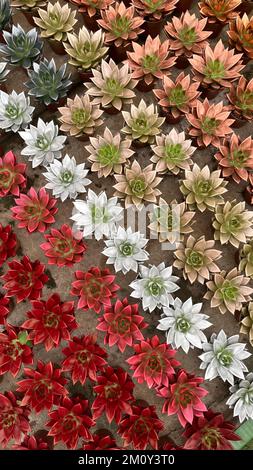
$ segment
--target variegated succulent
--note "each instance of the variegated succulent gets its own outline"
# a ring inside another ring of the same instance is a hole
[[[217,20],[221,22],[227,22],[232,19],[237,17],[238,14],[237,7],[241,4],[242,0],[203,0],[198,3],[200,12],[204,17],[208,17],[213,20]]]
[[[106,54],[108,50],[108,48],[104,46],[104,33],[100,29],[94,33],[89,31],[84,26],[79,30],[78,35],[74,33],[67,33],[68,42],[64,44],[66,52],[69,56],[69,63],[83,70],[89,70],[96,67],[100,63],[102,59]]]
[[[157,198],[161,193],[157,187],[161,180],[161,178],[157,177],[152,164],[142,169],[140,165],[135,159],[130,167],[125,167],[123,175],[114,175],[117,182],[114,186],[116,190],[113,195],[124,199],[126,208],[135,205],[138,209],[142,209],[144,202],[155,203]]]
[[[107,9],[109,5],[113,4],[113,0],[71,0],[71,2],[78,6],[80,12],[87,12],[90,17],[102,12],[103,10]]]
[[[81,96],[76,95],[73,100],[69,98],[67,100],[67,105],[64,107],[59,107],[59,111],[61,115],[59,118],[60,122],[62,123],[60,128],[62,131],[67,133],[71,136],[75,136],[79,137],[83,135],[83,134],[92,135],[96,127],[100,126],[104,122],[100,118],[103,112],[99,107],[99,106],[92,103],[87,95]]]
[[[229,140],[226,140],[219,146],[218,151],[214,156],[219,163],[219,167],[221,168],[223,178],[224,177],[232,177],[235,182],[240,183],[241,180],[247,181],[249,177],[249,172],[253,172],[253,140],[250,136],[242,141],[237,134],[233,133]]]
[[[202,212],[207,209],[213,211],[219,205],[224,204],[223,194],[227,191],[226,187],[227,181],[220,177],[221,171],[217,170],[211,172],[207,165],[201,169],[196,163],[191,170],[185,170],[185,179],[181,183],[180,189],[185,197],[186,202],[191,209],[198,208]]]
[[[134,5],[139,13],[144,17],[153,18],[158,20],[162,18],[163,16],[168,14],[172,12],[176,7],[178,0],[132,0],[133,5]]]
[[[203,103],[197,99],[197,106],[192,111],[192,112],[186,115],[187,119],[192,126],[189,131],[189,135],[196,137],[199,146],[207,146],[211,144],[216,147],[220,146],[221,139],[225,137],[233,132],[230,126],[234,123],[234,119],[229,119],[230,111],[228,107],[224,105],[222,101],[217,103],[210,103],[206,98]]]
[[[233,85],[230,90],[230,92],[227,96],[234,109],[235,115],[239,115],[239,117],[243,117],[244,119],[251,120],[253,119],[253,77],[251,80],[247,81],[245,77],[241,76],[237,85]]]
[[[240,332],[241,333],[248,336],[251,346],[253,346],[253,302],[250,301],[247,305],[247,306],[242,308],[241,312],[242,316]]]
[[[49,2],[46,10],[39,8],[38,13],[39,17],[34,17],[34,21],[39,27],[41,31],[41,37],[52,38],[58,41],[63,41],[67,39],[67,32],[71,32],[73,28],[77,21],[76,16],[75,10],[71,10],[68,5],[61,5],[58,1],[53,4]]]
[[[195,151],[197,149],[191,145],[193,141],[189,140],[186,140],[184,132],[177,132],[177,130],[173,128],[167,135],[163,134],[160,136],[156,136],[156,143],[153,145],[151,145],[152,150],[155,154],[151,157],[151,161],[156,164],[156,171],[162,174],[165,173],[170,172],[174,174],[178,174],[182,170],[189,170],[193,163],[191,157]]]
[[[184,236],[192,232],[193,230],[191,226],[193,217],[194,217],[195,213],[194,211],[188,211],[185,202],[179,203],[174,199],[169,205],[161,196],[159,199],[158,205],[154,205],[152,212],[149,213],[150,222],[149,228],[154,234],[158,234],[159,240],[161,243],[168,241],[171,243],[177,243],[183,240]]]
[[[253,293],[253,289],[247,285],[251,279],[240,274],[236,267],[227,273],[223,271],[214,275],[213,280],[207,282],[208,292],[204,295],[204,299],[211,300],[211,307],[219,309],[220,313],[225,314],[227,310],[234,315],[236,310],[242,310],[243,303],[248,303],[251,299],[251,294]]]
[[[190,57],[194,54],[201,54],[207,45],[208,44],[206,40],[211,34],[211,31],[204,31],[207,24],[207,18],[198,19],[194,13],[192,15],[188,10],[179,17],[175,16],[172,17],[171,22],[168,22],[165,27],[165,31],[168,33],[170,41],[170,50],[174,51],[176,56],[185,55],[186,57]]]
[[[253,278],[253,239],[251,239],[246,243],[244,244],[239,253],[240,262],[239,265],[239,270],[245,272],[246,276]]]
[[[154,39],[149,35],[143,45],[136,42],[132,42],[133,52],[127,52],[128,60],[129,65],[132,71],[132,77],[139,80],[143,79],[146,84],[149,85],[156,79],[162,79],[164,76],[169,74],[169,69],[174,65],[176,60],[175,57],[169,57],[169,40],[161,41],[158,35]]]
[[[176,77],[175,81],[171,80],[168,76],[164,76],[163,81],[163,89],[153,89],[154,93],[158,100],[159,105],[165,110],[170,112],[174,118],[181,116],[190,112],[192,108],[196,107],[197,99],[201,93],[198,91],[199,83],[197,82],[192,82],[190,75],[185,75],[183,71]]]
[[[215,263],[221,256],[222,252],[214,248],[215,244],[214,240],[206,240],[204,236],[202,236],[196,240],[191,234],[184,243],[180,243],[174,254],[177,259],[174,261],[173,266],[183,271],[183,278],[189,280],[192,285],[196,281],[197,281],[204,285],[205,280],[210,279],[210,273],[216,273],[220,271],[219,267]]]
[[[221,206],[216,206],[214,217],[213,226],[215,230],[214,237],[215,240],[219,240],[221,244],[230,243],[238,249],[240,243],[246,243],[247,239],[253,236],[253,211],[249,211],[245,209],[245,202],[238,202],[235,200],[232,201],[226,201],[225,205]]]
[[[113,135],[107,126],[102,136],[94,137],[90,137],[90,144],[84,148],[89,152],[88,160],[92,163],[91,170],[98,173],[98,177],[106,177],[113,173],[121,174],[123,170],[123,166],[134,153],[134,151],[130,149],[131,143],[131,139],[122,139],[119,133]]]
[[[138,106],[131,105],[130,112],[122,111],[122,114],[124,118],[126,125],[121,131],[125,133],[130,136],[134,140],[138,140],[143,143],[151,144],[154,142],[155,136],[160,134],[161,131],[160,128],[166,119],[159,116],[157,109],[153,104],[147,105],[144,100],[141,100]]]
[[[124,104],[131,104],[136,93],[133,90],[137,83],[137,81],[132,79],[132,75],[130,72],[128,64],[125,64],[121,66],[116,65],[114,61],[110,58],[109,62],[102,60],[101,65],[101,71],[93,69],[93,75],[91,78],[91,83],[85,83],[87,90],[87,94],[93,98],[93,104],[101,104],[102,108],[113,107],[120,111]]]
[[[229,37],[231,44],[238,50],[243,52],[251,59],[253,59],[253,15],[250,19],[246,13],[241,18],[238,14],[234,21],[229,22],[229,30],[227,33]]]

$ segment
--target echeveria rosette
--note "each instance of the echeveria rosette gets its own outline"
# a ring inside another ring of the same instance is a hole
[[[234,385],[234,377],[241,379],[244,379],[244,372],[247,372],[248,370],[243,361],[252,355],[245,349],[246,345],[243,343],[238,342],[239,338],[239,335],[228,337],[224,331],[220,330],[219,334],[214,333],[211,335],[210,342],[204,343],[202,347],[204,352],[199,357],[201,361],[200,369],[205,370],[205,380],[212,380],[219,376],[224,382],[228,381],[232,385]]]
[[[148,241],[140,232],[133,232],[132,227],[125,229],[119,225],[118,230],[113,233],[109,239],[105,241],[106,248],[101,252],[108,258],[105,264],[113,264],[116,272],[122,271],[123,275],[132,270],[137,272],[140,263],[148,260],[149,256],[148,252],[144,249]]]
[[[32,160],[32,167],[34,168],[40,165],[46,166],[54,161],[54,159],[58,159],[62,157],[61,151],[64,147],[64,144],[66,140],[66,136],[58,136],[58,126],[52,121],[46,123],[39,117],[36,127],[32,125],[24,131],[19,132],[19,134],[24,141],[26,145],[21,151],[21,155],[28,156],[30,162]]]
[[[62,160],[63,161],[55,160],[47,167],[47,172],[43,174],[47,181],[45,188],[52,190],[52,194],[63,202],[68,198],[75,199],[80,192],[82,194],[86,192],[86,187],[92,182],[86,177],[89,170],[85,168],[85,163],[77,164],[75,158],[76,157],[70,157],[67,153]]]
[[[206,240],[204,235],[196,239],[191,234],[185,242],[179,244],[175,252],[175,257],[176,259],[173,264],[177,269],[183,270],[183,278],[189,280],[192,285],[196,281],[202,284],[204,284],[206,280],[210,280],[210,273],[218,273],[220,270],[216,263],[217,260],[221,258],[222,252],[215,249],[215,244],[214,240]]]
[[[251,300],[246,306],[242,308],[241,312],[242,316],[240,332],[241,333],[248,336],[248,339],[252,347],[253,345],[253,303]]]
[[[155,136],[160,134],[161,131],[160,128],[166,119],[158,116],[157,107],[152,104],[147,105],[143,99],[142,99],[137,106],[131,104],[130,112],[126,111],[121,111],[126,124],[121,131],[126,134],[134,140],[137,140],[143,143],[151,144],[155,141]]]
[[[83,27],[79,29],[78,35],[74,33],[67,33],[67,41],[69,42],[64,43],[65,50],[69,57],[69,64],[73,65],[80,69],[84,71],[91,70],[91,68],[95,68],[101,61],[108,51],[108,47],[104,47],[104,40],[105,36],[101,29],[97,30],[96,32],[92,32],[87,29],[83,25]]]
[[[0,90],[0,129],[6,132],[13,132],[15,133],[22,129],[25,129],[32,120],[33,112],[35,108],[30,105],[30,98],[25,95],[23,91],[18,95],[14,90],[9,94],[6,93]]]
[[[239,80],[236,86],[234,85],[230,88],[230,92],[227,96],[231,104],[232,104],[235,115],[247,120],[253,120],[253,78],[248,80],[242,75]]]
[[[208,340],[203,332],[203,331],[213,325],[208,320],[209,317],[201,312],[202,303],[193,304],[192,298],[190,296],[184,303],[178,298],[175,299],[172,305],[168,307],[164,307],[157,329],[165,332],[167,343],[171,345],[174,349],[182,348],[185,353],[187,354],[191,348],[197,348],[202,349],[202,344]]]
[[[139,278],[131,282],[130,287],[134,290],[131,294],[132,297],[141,299],[144,311],[148,310],[151,314],[156,308],[166,307],[173,303],[173,297],[171,294],[175,292],[179,289],[177,282],[180,279],[176,276],[172,275],[172,266],[165,267],[165,263],[161,262],[158,266],[153,265],[149,267],[143,266],[139,266]]]
[[[108,238],[115,231],[117,224],[123,217],[123,210],[116,197],[108,198],[104,191],[98,195],[89,188],[86,201],[80,200],[76,200],[74,203],[74,207],[73,214],[71,218],[74,222],[77,229],[81,230],[84,237],[90,236],[93,232],[96,240],[101,240],[104,236]]]
[[[28,407],[21,407],[19,403],[17,395],[10,391],[5,391],[4,394],[0,394],[0,443],[2,448],[6,447],[10,441],[14,439],[15,444],[21,444],[23,437],[31,432],[31,428],[29,420],[30,408]]]
[[[88,135],[92,135],[97,127],[104,123],[100,116],[104,113],[103,112],[98,105],[96,105],[92,102],[87,94],[81,96],[76,95],[73,100],[67,97],[67,105],[58,109],[60,113],[59,121],[62,123],[60,128],[63,132],[67,133],[71,136],[81,137],[84,134]]]
[[[237,9],[241,3],[241,0],[201,0],[198,5],[202,16],[210,18],[211,21],[218,21],[225,24],[230,20],[236,18],[238,15],[238,11]]]
[[[239,264],[239,269],[240,271],[244,271],[246,276],[253,278],[253,239],[251,238],[248,242],[243,245],[239,252],[240,261]]]
[[[14,378],[18,375],[23,365],[33,364],[34,361],[33,356],[32,344],[29,340],[27,331],[21,329],[21,328],[12,326],[7,323],[5,326],[5,331],[2,333],[0,333],[0,376],[5,375],[8,371]]]
[[[233,416],[238,418],[241,423],[246,420],[253,419],[253,373],[248,373],[243,380],[241,380],[231,387],[230,386],[229,390],[231,394],[229,398],[226,403],[230,407],[228,408],[233,408]]]
[[[101,432],[97,431],[99,432],[92,435],[93,440],[85,443],[83,445],[83,450],[91,450],[95,451],[102,450],[102,451],[107,450],[120,450],[120,449],[117,445],[115,440],[112,436],[110,432],[106,433]]]
[[[13,444],[12,447],[13,450],[40,450],[49,450],[48,447],[48,443],[43,440],[45,438],[32,435],[26,435],[20,444]]]
[[[0,0],[0,31],[2,31],[6,25],[7,26],[9,22],[10,24],[12,13],[12,11],[10,5],[10,1],[8,0]]]
[[[102,11],[107,9],[113,2],[112,0],[72,0],[72,3],[76,5],[78,7],[78,11],[87,13],[91,17],[102,13]]]
[[[163,17],[173,12],[176,7],[178,0],[172,0],[168,1],[164,0],[133,0],[133,4],[140,15],[144,17],[148,17],[154,20],[159,20]]]
[[[151,161],[156,164],[156,171],[161,174],[170,173],[170,172],[176,175],[182,170],[190,170],[190,168],[193,164],[191,157],[197,148],[192,146],[192,141],[187,139],[186,140],[185,132],[178,132],[174,127],[168,134],[164,134],[156,136],[156,143],[150,146],[154,154],[151,156]]]
[[[31,67],[32,63],[38,58],[41,53],[43,43],[39,40],[36,28],[34,28],[26,32],[19,24],[17,26],[13,25],[11,32],[3,31],[3,36],[5,43],[0,45],[0,51],[5,57],[6,61],[7,61],[14,66],[19,66],[27,68]]]
[[[72,32],[73,28],[77,21],[76,16],[76,11],[69,8],[68,4],[62,6],[58,1],[53,4],[49,2],[46,10],[38,9],[38,13],[39,17],[34,17],[34,21],[36,25],[40,27],[40,34],[42,38],[52,38],[58,41],[62,41],[66,40],[67,36],[67,32]]]
[[[234,21],[229,22],[229,29],[227,32],[230,42],[237,50],[244,52],[249,59],[253,59],[253,36],[252,32],[253,26],[253,21],[252,16],[250,17],[244,12],[243,16],[237,15]]]
[[[233,201],[226,201],[225,205],[221,206],[216,206],[215,214],[214,215],[213,226],[215,230],[214,235],[214,240],[219,240],[222,245],[224,244],[231,243],[234,247],[238,248],[241,243],[246,243],[247,239],[253,236],[253,211],[249,211],[245,209],[245,202],[238,202],[234,199]]]
[[[17,163],[16,157],[12,151],[8,151],[3,157],[0,157],[0,198],[4,197],[9,194],[11,194],[15,196],[19,196],[20,192],[26,187],[26,177],[25,173],[26,169],[26,165],[23,163]]]
[[[15,8],[19,9],[19,8],[24,11],[38,8],[43,7],[45,6],[47,2],[44,0],[11,0],[11,6]]]
[[[241,180],[248,181],[249,175],[253,169],[253,140],[249,135],[246,139],[242,140],[237,134],[233,133],[229,140],[226,140],[219,146],[218,151],[214,156],[218,162],[220,168],[222,172],[222,176],[226,178],[232,177],[232,178],[236,183],[240,183]]]

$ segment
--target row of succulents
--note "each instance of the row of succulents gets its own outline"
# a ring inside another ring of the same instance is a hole
[[[205,298],[222,313],[242,314],[241,331],[253,343],[253,288],[249,286],[253,273],[253,213],[245,209],[245,203],[226,199],[228,179],[250,181],[252,168],[253,146],[251,137],[241,140],[232,130],[231,108],[220,102],[215,104],[204,97],[211,87],[217,91],[229,88],[229,101],[247,120],[252,118],[251,90],[253,83],[242,76],[243,55],[226,48],[221,40],[214,47],[208,46],[208,24],[238,20],[237,30],[240,24],[240,0],[219,2],[208,0],[199,3],[202,21],[187,11],[179,18],[175,17],[164,27],[170,38],[163,42],[155,32],[138,44],[144,28],[148,33],[163,27],[163,13],[176,13],[177,0],[154,2],[134,0],[130,6],[110,1],[94,2],[72,0],[83,14],[86,26],[98,30],[93,33],[84,26],[75,34],[76,12],[67,5],[18,0],[11,3],[13,7],[31,13],[42,37],[49,40],[55,53],[67,52],[70,64],[86,73],[79,76],[85,84],[85,91],[59,105],[58,124],[40,119],[33,123],[34,108],[25,93],[0,91],[0,130],[18,133],[24,144],[21,154],[36,167],[45,167],[45,187],[38,190],[26,186],[26,168],[10,150],[0,160],[0,197],[15,196],[11,213],[19,230],[42,233],[44,240],[40,247],[50,265],[70,267],[81,262],[89,245],[88,238],[105,239],[102,253],[111,269],[95,266],[85,269],[81,263],[71,280],[70,294],[78,301],[63,301],[57,291],[46,300],[41,299],[43,287],[49,282],[45,264],[25,256],[17,258],[17,238],[10,225],[0,227],[0,264],[4,266],[3,291],[0,300],[0,353],[0,376],[8,372],[18,379],[16,391],[0,394],[0,442],[2,447],[13,445],[15,449],[46,449],[61,442],[71,449],[80,446],[84,449],[119,449],[109,430],[104,434],[89,431],[104,413],[108,423],[115,422],[124,447],[165,449],[178,448],[168,437],[164,444],[158,439],[165,427],[154,406],[138,401],[134,389],[134,381],[146,384],[161,400],[163,413],[169,416],[175,414],[184,430],[183,449],[232,449],[231,442],[239,439],[232,423],[226,421],[223,415],[208,409],[202,399],[207,395],[203,379],[186,371],[174,356],[180,347],[185,353],[199,348],[199,365],[206,381],[219,377],[230,385],[227,403],[240,422],[253,418],[253,376],[244,362],[251,354],[236,334],[230,337],[222,330],[207,339],[204,331],[212,325],[202,306],[190,297],[184,302],[173,294],[179,290],[179,278],[172,271],[177,270],[187,282],[205,284],[207,288]],[[64,65],[57,69],[54,60],[40,59],[43,44],[35,29],[27,33],[18,25],[4,31],[0,51],[5,61],[0,63],[0,77],[5,81],[9,63],[27,68],[29,95],[48,105],[65,97],[70,90],[71,79]],[[173,267],[165,264],[149,265],[148,241],[141,232],[120,226],[124,211],[120,199],[128,207],[142,208],[147,202],[155,205],[149,216],[151,230],[157,233],[160,242],[169,241],[177,244]],[[72,336],[79,327],[74,311],[79,310],[99,313],[96,329],[103,335],[104,345],[115,346],[122,354],[127,348],[131,353],[127,360],[132,376],[120,367],[113,368],[107,363],[107,351],[98,344],[96,335]],[[165,202],[158,187],[166,173],[183,175],[179,185],[184,202]],[[85,199],[77,199],[92,182],[92,171],[105,178],[111,175],[115,178],[115,193],[110,199],[103,190],[99,195],[90,188]],[[67,138],[64,134],[90,141],[86,148],[89,166],[64,153]],[[194,219],[204,211],[213,212],[213,240],[192,236]],[[113,134],[107,126],[101,135],[93,136],[103,121],[103,112],[121,112],[124,119],[123,135]],[[221,246],[229,243],[238,250],[238,265],[227,273],[218,266],[223,251],[216,249],[216,240]],[[211,172],[208,164],[201,169],[194,161],[194,152],[210,145],[217,149],[214,160],[220,168]],[[30,412],[48,410],[46,438],[31,434]],[[140,300],[133,305],[128,298],[121,299],[116,273],[137,272],[137,277],[130,285],[130,296]],[[32,305],[19,327],[10,324],[11,298],[18,304],[27,299]],[[40,360],[34,346],[40,344],[47,352],[63,345],[63,358],[59,368],[49,360],[47,364]],[[72,228],[66,224],[54,229],[59,207],[68,198],[73,199]],[[146,91],[162,80],[154,91],[163,115],[159,115],[158,108],[142,99],[134,104],[135,88]],[[180,73],[174,81],[167,76],[180,55],[186,55],[194,75]],[[145,337],[142,332],[148,325],[148,314],[156,310],[161,316],[156,327],[166,335],[164,340],[159,336]],[[84,385],[89,381],[94,392],[92,405],[85,398],[71,396],[71,387],[77,383]],[[152,145],[151,163],[142,168],[137,158],[138,146]],[[175,124],[185,116],[190,125],[188,135],[173,128],[166,134],[165,121]],[[5,13],[10,11],[9,2],[1,1],[0,5]],[[241,21],[246,25],[247,35],[250,28],[244,15]],[[239,42],[231,33],[230,38],[239,49]],[[118,66],[120,53],[127,62]],[[175,240],[175,222],[179,231],[179,239]],[[241,47],[246,57],[250,47]],[[182,28],[180,41],[175,35]],[[237,88],[231,83],[238,80]],[[83,236],[77,239],[76,231]]]

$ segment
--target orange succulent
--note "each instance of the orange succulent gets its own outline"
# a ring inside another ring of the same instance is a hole
[[[112,4],[114,0],[70,0],[79,7],[79,11],[82,12],[87,12],[90,17],[94,16],[97,12],[101,10],[105,10],[108,6]]]
[[[239,115],[248,120],[253,120],[253,78],[248,82],[245,77],[241,76],[237,85],[231,87],[230,92],[227,96],[231,104],[233,105],[235,113]]]
[[[198,5],[201,14],[215,20],[217,19],[221,22],[227,22],[232,19],[236,18],[238,14],[237,8],[242,2],[242,0],[201,0]]]
[[[219,151],[214,156],[218,161],[221,168],[223,177],[228,177],[232,176],[233,180],[238,183],[242,180],[247,181],[249,176],[249,171],[253,171],[253,140],[249,135],[245,140],[241,141],[237,134],[233,133],[230,139],[225,141],[223,144],[218,147]]]
[[[253,15],[250,19],[245,12],[242,18],[238,15],[235,20],[229,23],[229,30],[227,33],[230,39],[231,44],[238,50],[244,52],[251,59],[253,59]]]
[[[155,19],[159,20],[164,16],[170,13],[175,9],[176,5],[179,0],[132,0],[133,4],[141,15],[141,16],[146,17],[152,17]]]

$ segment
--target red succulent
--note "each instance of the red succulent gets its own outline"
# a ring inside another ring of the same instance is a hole
[[[26,165],[22,163],[16,163],[16,158],[12,151],[8,151],[2,158],[0,156],[0,197],[3,197],[9,194],[12,194],[18,197],[20,193],[20,189],[24,189],[26,185],[26,179],[25,175]]]
[[[120,351],[124,353],[126,346],[132,347],[135,341],[142,341],[144,338],[140,330],[145,328],[149,325],[144,322],[144,317],[138,314],[138,304],[134,304],[130,305],[127,298],[124,298],[121,302],[118,298],[114,306],[105,306],[105,312],[103,316],[99,318],[99,323],[96,328],[101,331],[106,332],[106,335],[103,342],[111,347],[116,344]]]
[[[26,299],[34,300],[40,298],[42,289],[44,285],[48,280],[48,276],[44,273],[45,269],[45,265],[41,264],[39,260],[31,261],[28,256],[24,256],[20,261],[15,260],[8,263],[9,269],[7,272],[2,278],[6,281],[3,287],[7,292],[6,296],[11,297],[16,296],[16,301],[18,303]]]
[[[98,267],[91,267],[87,272],[79,271],[75,272],[76,281],[72,282],[72,289],[71,294],[79,297],[78,305],[77,308],[85,310],[92,309],[97,313],[100,313],[102,306],[111,304],[111,299],[116,296],[115,292],[121,287],[114,283],[115,279],[115,275],[111,274],[110,269],[101,269]]]
[[[83,400],[77,397],[72,399],[64,397],[61,403],[56,410],[49,412],[49,417],[50,419],[46,426],[51,427],[48,435],[54,437],[54,444],[61,442],[65,443],[68,449],[75,449],[77,446],[79,438],[83,438],[85,440],[92,440],[92,435],[89,430],[90,427],[96,425],[89,415],[88,400]]]
[[[25,435],[30,431],[30,427],[28,417],[30,410],[26,407],[22,407],[17,404],[17,400],[15,394],[12,392],[5,392],[4,394],[0,394],[0,446],[5,447],[11,439],[15,439],[15,444],[20,444]]]
[[[20,445],[16,444],[12,446],[12,449],[15,450],[48,450],[48,446],[47,442],[43,441],[43,439],[42,438],[38,438],[34,436],[30,436],[26,435]]]
[[[30,345],[29,346],[28,334],[26,331],[22,331],[20,328],[16,328],[7,324],[5,332],[0,333],[0,375],[2,375],[9,371],[14,377],[19,373],[22,363],[27,365],[33,363],[33,354]]]
[[[231,441],[236,441],[240,440],[240,437],[234,433],[235,425],[225,420],[223,414],[214,412],[210,410],[207,410],[202,417],[195,417],[192,424],[187,424],[184,436],[188,439],[184,445],[184,449],[193,450],[232,450],[232,446]]]
[[[66,302],[62,302],[58,294],[54,294],[46,301],[42,301],[36,300],[32,302],[32,310],[26,313],[29,319],[23,323],[22,327],[27,329],[32,330],[29,335],[29,339],[33,340],[34,344],[38,344],[43,343],[45,347],[46,351],[59,346],[61,340],[70,340],[70,332],[78,327],[74,314],[74,302],[70,301]]]
[[[168,388],[169,383],[175,372],[174,367],[181,365],[174,357],[176,353],[167,343],[161,343],[157,335],[143,341],[139,344],[134,345],[135,354],[126,361],[129,363],[131,369],[135,371],[133,377],[140,383],[146,382],[149,388],[155,387],[163,385]]]
[[[24,393],[24,395],[21,401],[21,406],[25,406],[29,404],[31,408],[38,412],[39,412],[45,409],[51,410],[52,406],[59,404],[62,396],[66,396],[68,392],[64,386],[66,384],[67,380],[62,377],[62,371],[58,368],[55,369],[51,361],[46,364],[39,360],[38,361],[36,369],[24,368],[24,376],[29,377],[17,382],[18,387],[16,391]]]
[[[5,323],[6,319],[6,318],[9,314],[10,313],[9,304],[10,301],[9,298],[4,295],[1,295],[0,293],[0,325],[2,325]]]
[[[99,433],[95,433],[97,434],[93,434],[93,441],[87,443],[83,445],[83,450],[119,450],[119,449],[116,444],[115,439],[111,437],[110,433],[101,436]]]
[[[162,422],[158,417],[156,413],[155,406],[141,406],[133,405],[132,410],[132,414],[123,418],[119,425],[119,433],[124,441],[125,448],[131,444],[136,450],[145,450],[148,445],[155,449],[158,449],[158,436],[159,432],[163,430],[164,426]]]
[[[126,413],[128,414],[132,414],[132,406],[128,403],[133,400],[132,390],[133,392],[134,385],[129,375],[121,368],[116,368],[108,367],[97,378],[98,385],[94,386],[94,390],[96,397],[92,405],[93,415],[95,420],[105,412],[107,418],[110,424],[114,419],[117,425],[120,421],[122,414]]]
[[[81,261],[83,255],[86,250],[86,246],[84,242],[75,238],[72,231],[71,227],[65,224],[64,223],[59,230],[52,228],[49,234],[44,235],[46,242],[40,245],[41,249],[45,252],[44,254],[49,258],[48,263],[50,265],[55,264],[60,267],[65,266],[70,266]]]
[[[222,170],[222,177],[228,177],[232,176],[233,180],[239,184],[241,180],[248,181],[249,175],[253,169],[253,140],[250,136],[242,141],[237,134],[233,133],[229,140],[225,140],[218,148],[218,152],[214,156],[219,163],[219,166]]]
[[[0,222],[0,265],[1,267],[6,260],[6,259],[15,256],[16,252],[16,248],[17,242],[16,236],[12,230],[11,226],[9,225],[8,225],[4,227]]]
[[[183,370],[180,370],[174,380],[174,383],[170,384],[168,388],[164,387],[158,391],[158,395],[165,398],[165,401],[163,407],[162,412],[167,414],[168,416],[176,414],[181,425],[185,427],[187,423],[192,423],[194,417],[198,417],[203,416],[203,414],[207,409],[205,405],[202,401],[202,398],[208,394],[207,390],[206,390],[199,385],[204,382],[203,378],[189,374]]]
[[[83,385],[88,378],[93,381],[97,381],[97,372],[103,370],[107,363],[106,359],[107,355],[106,351],[99,346],[96,342],[96,335],[87,335],[80,338],[74,337],[69,343],[67,347],[61,351],[67,356],[62,363],[62,371],[70,371],[73,384],[77,383],[78,381]]]
[[[57,201],[55,198],[51,198],[44,188],[39,189],[38,193],[32,186],[27,194],[21,194],[19,198],[15,200],[16,205],[11,209],[14,215],[14,218],[20,221],[17,226],[20,228],[26,228],[30,234],[35,231],[44,232],[49,224],[55,223],[54,215],[57,213],[58,209],[54,207]]]

